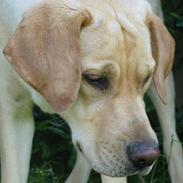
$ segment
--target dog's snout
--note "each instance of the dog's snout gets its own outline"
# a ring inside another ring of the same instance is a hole
[[[157,143],[153,141],[144,141],[146,142],[140,141],[142,142],[135,142],[131,144],[127,147],[127,150],[128,156],[130,160],[135,167],[140,169],[145,168],[153,164],[153,163],[160,155],[159,148]]]

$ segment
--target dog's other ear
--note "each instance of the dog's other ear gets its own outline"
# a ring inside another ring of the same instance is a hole
[[[154,60],[155,58],[156,63],[156,67],[153,80],[154,80],[155,87],[160,98],[161,98],[162,102],[166,104],[167,103],[166,98],[165,80],[169,73],[170,73],[173,63],[174,56],[175,44],[174,40],[164,25],[160,18],[153,14],[148,14],[148,24],[150,31],[151,35],[152,53]]]
[[[88,11],[84,10],[80,11],[75,9],[71,9],[63,4],[62,6],[51,4],[42,4],[25,14],[24,18],[11,38],[4,50],[4,53],[20,77],[38,91],[48,102],[56,112],[60,112],[68,108],[76,98],[80,87],[81,72],[80,55],[80,34],[81,28],[90,22],[91,17]]]

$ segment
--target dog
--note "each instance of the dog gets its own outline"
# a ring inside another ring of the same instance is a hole
[[[0,143],[1,165],[1,183],[26,183],[28,175],[34,126],[34,122],[32,114],[32,107],[34,103],[38,105],[46,112],[59,114],[67,121],[71,129],[73,142],[77,150],[77,161],[75,167],[66,182],[71,183],[78,182],[85,183],[92,168],[101,174],[103,183],[125,183],[127,176],[135,174],[147,174],[153,166],[155,160],[159,157],[158,140],[151,126],[145,110],[143,96],[147,92],[153,102],[158,114],[162,128],[164,139],[164,150],[169,159],[169,170],[172,183],[182,183],[183,161],[181,144],[176,143],[171,147],[172,137],[179,142],[175,128],[174,107],[174,92],[173,77],[171,71],[175,44],[173,39],[157,15],[163,19],[159,1],[131,0],[102,0],[98,1],[86,0],[29,0],[25,2],[18,0],[3,0],[0,9],[0,47],[2,54],[0,54],[0,84],[1,88],[0,103]]]

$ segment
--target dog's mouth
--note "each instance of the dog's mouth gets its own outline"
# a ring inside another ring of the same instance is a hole
[[[153,166],[154,165],[152,165],[148,167],[139,169],[140,168],[135,168],[128,160],[124,161],[120,161],[120,163],[116,161],[116,163],[115,163],[111,160],[110,159],[111,165],[107,162],[103,161],[102,159],[97,161],[95,160],[93,161],[89,158],[88,158],[84,152],[82,145],[78,142],[75,143],[77,144],[75,144],[77,148],[83,155],[91,164],[93,169],[94,170],[99,173],[107,176],[114,177],[125,177],[134,175],[138,174],[144,176],[148,174],[151,170]]]
[[[85,156],[83,152],[83,150],[79,142],[76,142],[76,146],[79,151]]]
[[[138,175],[136,174],[143,176],[147,175],[151,170],[151,167],[148,167],[140,170],[135,168],[132,168],[128,166],[123,165],[123,169],[119,169],[115,167],[114,168],[103,166],[102,167],[95,165],[92,166],[95,171],[101,174],[111,177],[126,177],[134,175]]]
[[[139,173],[139,175],[144,176],[148,175],[152,169],[154,164],[153,162],[153,165],[150,166],[146,168],[141,170]]]

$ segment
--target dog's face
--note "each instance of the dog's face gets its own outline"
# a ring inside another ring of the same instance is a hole
[[[102,1],[98,4],[88,1],[85,5],[87,10],[77,11],[70,8],[64,13],[57,7],[62,6],[67,9],[71,4],[66,5],[60,2],[55,4],[50,3],[42,5],[33,12],[34,15],[38,14],[37,19],[31,16],[32,12],[27,15],[6,47],[5,52],[13,65],[22,78],[41,93],[54,109],[64,117],[68,122],[72,131],[73,141],[76,146],[91,163],[93,168],[99,172],[111,176],[126,176],[147,170],[152,163],[137,167],[137,163],[144,161],[143,157],[139,157],[138,153],[143,154],[147,151],[151,151],[151,157],[145,157],[145,159],[158,156],[157,147],[157,139],[155,134],[150,125],[145,109],[143,97],[153,79],[159,95],[164,101],[165,95],[163,82],[171,67],[173,42],[170,36],[160,21],[151,13],[147,4],[143,1],[136,2],[131,0],[124,6],[122,1],[117,1],[109,5]],[[49,17],[49,21],[44,22],[45,16]],[[140,149],[134,156],[134,149]],[[166,48],[161,46],[167,43]],[[32,64],[32,60],[38,61]],[[29,51],[25,50],[27,46]]]
[[[72,131],[73,141],[91,162],[94,169],[105,174],[115,176],[125,176],[130,174],[139,172],[138,168],[134,167],[129,159],[127,148],[131,143],[141,141],[157,141],[155,134],[151,127],[145,111],[145,107],[143,97],[152,79],[155,68],[155,62],[152,56],[149,31],[148,27],[145,23],[137,27],[134,22],[130,28],[122,25],[129,22],[127,18],[121,23],[115,16],[108,18],[101,16],[99,20],[94,20],[94,23],[83,30],[81,34],[81,53],[82,75],[82,80],[79,94],[77,99],[72,107],[64,114],[71,127]]]

